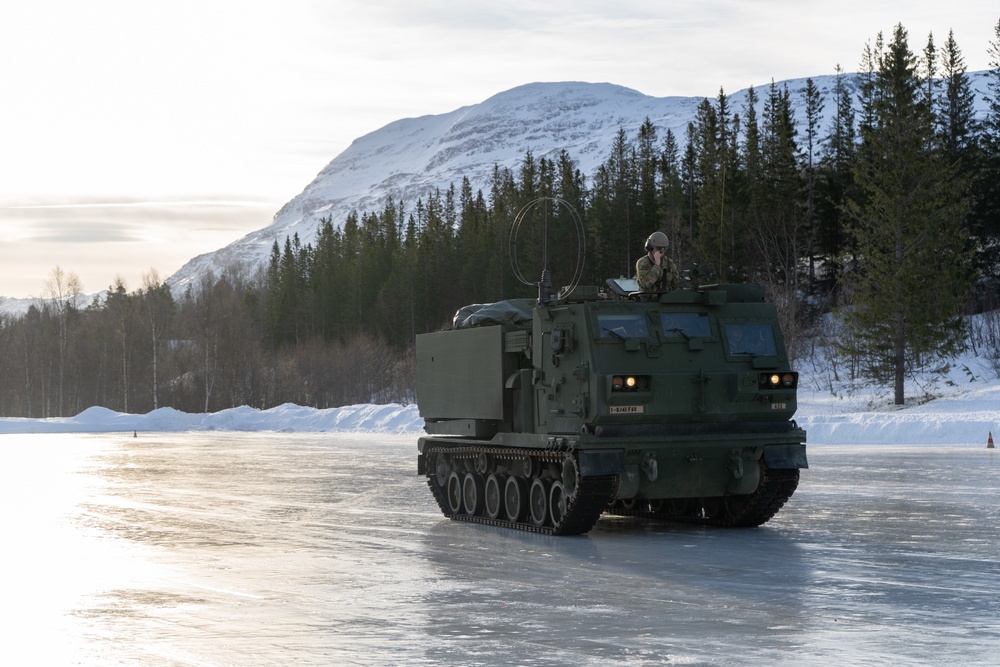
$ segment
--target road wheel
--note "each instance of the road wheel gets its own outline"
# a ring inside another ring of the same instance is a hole
[[[448,477],[446,493],[447,502],[449,511],[454,515],[462,511],[463,489],[463,481],[457,471],[452,471]]]
[[[544,526],[549,516],[549,506],[548,489],[545,482],[539,478],[535,478],[532,483],[529,498],[529,504],[532,523],[536,526]]]
[[[562,521],[566,511],[567,499],[563,484],[557,481],[552,483],[549,493],[549,512],[550,510],[553,525],[556,526]]]
[[[503,477],[492,473],[486,480],[485,493],[485,508],[487,517],[491,519],[496,519],[503,513],[504,507],[504,503],[505,481]]]
[[[504,506],[507,519],[512,522],[519,522],[523,520],[527,504],[527,492],[526,483],[521,479],[515,476],[511,476],[506,480],[504,495]]]
[[[466,514],[470,516],[474,516],[482,510],[483,505],[484,487],[484,483],[482,475],[470,472],[465,474],[464,478],[462,491],[463,495],[463,506]]]

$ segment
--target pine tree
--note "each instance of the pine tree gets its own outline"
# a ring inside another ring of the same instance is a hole
[[[695,147],[697,135],[696,127],[694,122],[689,122],[686,129],[686,142],[681,163],[681,175],[687,213],[686,220],[688,227],[688,237],[694,241],[698,224],[697,193],[700,186],[698,163],[698,155]]]
[[[639,128],[637,139],[636,163],[637,175],[637,208],[636,223],[639,237],[659,229],[659,223],[657,205],[657,179],[659,171],[660,155],[657,146],[657,134],[656,129],[651,120],[647,117]]]
[[[957,173],[937,147],[931,129],[932,112],[918,78],[916,58],[909,48],[905,29],[899,24],[885,52],[874,53],[878,66],[864,92],[866,122],[861,129],[862,144],[854,172],[860,195],[850,203],[855,246],[845,268],[844,281],[852,307],[844,309],[845,321],[859,346],[854,352],[864,361],[863,373],[876,382],[891,382],[897,406],[905,401],[904,381],[910,371],[934,358],[951,356],[962,343],[960,313],[969,289],[968,259],[964,248],[962,222],[965,209]]]
[[[286,237],[283,250],[279,248],[277,241],[273,244],[267,276],[266,324],[272,346],[276,347],[286,343],[299,343],[304,332],[299,316],[305,306],[303,302],[304,274],[302,267],[303,251],[298,237],[296,233],[292,238]]]
[[[460,288],[455,282],[452,273],[454,263],[454,229],[447,221],[449,216],[446,212],[440,190],[436,188],[428,198],[426,206],[417,205],[418,222],[420,229],[417,257],[418,272],[413,278],[419,281],[422,289],[423,321],[420,325],[423,331],[435,330],[448,323],[457,308],[463,305]]]
[[[986,97],[987,107],[987,112],[982,124],[984,148],[991,155],[1000,154],[1000,19],[995,28],[995,39],[990,43],[988,51],[989,59],[989,66],[987,87],[988,93]]]
[[[878,83],[878,73],[881,66],[881,60],[884,47],[884,39],[881,32],[877,35],[874,47],[869,43],[864,46],[858,77],[858,93],[861,110],[861,116],[858,120],[858,126],[859,132],[872,129],[875,124],[875,116],[880,90]]]
[[[987,73],[986,113],[978,129],[978,134],[981,162],[977,166],[973,186],[973,206],[970,216],[970,227],[976,242],[976,266],[982,278],[982,288],[985,293],[980,295],[981,299],[990,302],[984,307],[994,307],[1000,297],[1000,185],[1000,104],[1000,19],[995,27],[995,39],[990,44],[988,52],[990,69]]]
[[[665,135],[660,163],[658,203],[657,207],[660,215],[660,228],[664,230],[670,240],[670,255],[678,267],[688,267],[692,261],[691,248],[691,238],[689,227],[685,224],[688,218],[688,210],[680,151],[676,138],[672,131],[668,128]]]
[[[456,268],[456,272],[470,302],[484,302],[489,275],[490,254],[485,233],[486,222],[484,210],[479,209],[468,177],[463,177],[460,189],[459,204],[458,227],[456,233],[456,245],[459,249],[458,260],[459,264]]]
[[[352,284],[344,273],[342,230],[334,228],[330,217],[324,217],[320,222],[308,288],[313,296],[312,302],[315,313],[316,333],[326,342],[341,340],[346,337],[344,318],[342,307],[342,293],[344,286]]]
[[[589,275],[600,277],[629,277],[633,274],[637,243],[641,251],[640,235],[644,239],[652,230],[643,233],[637,226],[638,196],[636,161],[636,151],[623,128],[620,128],[612,145],[611,156],[597,169],[591,193],[591,205],[588,211],[588,252],[593,268]]]
[[[925,103],[931,109],[935,109],[937,105],[939,81],[937,77],[937,62],[938,52],[933,40],[933,33],[928,33],[928,40],[923,52],[924,57],[922,61],[923,79]]]
[[[995,182],[981,189],[976,182],[977,174],[982,172],[985,165],[984,154],[977,142],[979,132],[975,109],[975,97],[962,54],[951,30],[941,53],[943,92],[938,101],[936,120],[939,141],[948,158],[955,163],[955,168],[961,176],[961,182],[968,187],[971,207],[966,219],[967,230],[973,235],[974,264],[979,272],[986,272],[990,263],[989,242],[976,241],[979,235],[974,202],[981,199],[980,191],[989,191],[995,189]]]
[[[130,342],[135,334],[134,330],[132,312],[134,308],[133,298],[128,293],[124,283],[119,276],[109,289],[105,304],[105,309],[109,326],[115,341],[113,359],[120,380],[121,394],[121,403],[115,406],[123,412],[129,412],[129,405],[128,400],[130,389]]]
[[[520,207],[517,192],[517,186],[510,170],[495,164],[490,183],[490,204],[488,216],[490,227],[493,233],[491,244],[496,257],[503,258],[503,262],[497,264],[497,273],[491,276],[491,283],[495,290],[496,299],[511,298],[522,295],[523,286],[515,281],[510,267],[509,246],[512,224]]]
[[[824,137],[821,158],[822,177],[819,181],[820,194],[816,199],[818,226],[817,247],[823,259],[823,271],[817,278],[828,284],[835,284],[838,278],[838,263],[832,260],[843,252],[845,239],[844,204],[853,185],[853,163],[855,155],[856,132],[853,102],[854,93],[848,77],[837,64],[833,93],[836,106],[836,111],[829,133]]]
[[[696,258],[701,263],[710,267],[721,281],[738,279],[746,272],[745,245],[739,235],[747,226],[734,224],[733,193],[738,159],[735,143],[738,134],[733,130],[728,98],[721,88],[715,106],[706,98],[699,104],[694,125],[696,180],[697,227],[695,237]]]
[[[760,208],[759,198],[762,175],[762,141],[756,108],[759,102],[759,96],[752,85],[748,90],[743,112],[744,116],[744,126],[741,159],[745,174],[745,186],[747,190],[748,206],[748,220],[753,224],[759,224]]]
[[[808,78],[802,95],[805,106],[806,118],[804,152],[805,162],[804,166],[806,179],[805,186],[805,221],[808,231],[808,237],[806,243],[806,252],[809,262],[809,280],[811,284],[816,280],[815,267],[815,259],[818,234],[819,234],[816,209],[818,156],[819,148],[819,124],[824,106],[822,95],[811,78]]]
[[[153,411],[159,408],[159,386],[158,371],[160,360],[160,349],[168,331],[175,313],[175,305],[169,288],[166,283],[160,280],[158,272],[152,268],[149,272],[143,274],[143,289],[140,300],[145,322],[145,330],[149,333],[151,370],[150,381],[152,407]]]
[[[565,150],[561,150],[554,165],[554,194],[566,202],[572,210],[560,205],[553,208],[554,218],[553,226],[565,249],[563,253],[555,253],[554,258],[560,261],[552,267],[560,272],[552,277],[559,280],[558,288],[568,284],[578,268],[582,269],[581,281],[585,284],[601,284],[608,276],[595,274],[592,267],[587,263],[587,244],[586,230],[578,227],[586,218],[588,206],[588,195],[583,174],[576,163]],[[577,266],[582,260],[582,267]]]
[[[762,176],[763,198],[761,220],[751,239],[758,253],[756,264],[759,268],[761,280],[772,286],[783,285],[796,292],[798,259],[802,254],[802,238],[803,218],[801,213],[802,185],[797,153],[795,120],[787,87],[781,89],[772,81],[764,108],[762,139]]]
[[[943,51],[942,76],[945,89],[937,116],[939,128],[945,148],[952,159],[970,158],[969,150],[976,134],[975,109],[975,98],[966,70],[964,59],[951,30],[950,31]]]

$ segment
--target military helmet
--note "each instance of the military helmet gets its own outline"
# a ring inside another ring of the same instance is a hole
[[[651,251],[655,248],[660,248],[667,249],[669,246],[669,240],[665,233],[660,231],[656,231],[649,236],[645,244],[645,248],[647,252]]]

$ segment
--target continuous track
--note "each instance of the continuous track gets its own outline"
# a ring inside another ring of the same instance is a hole
[[[776,514],[797,488],[800,472],[796,469],[764,469],[757,490],[749,495],[645,501],[616,500],[618,476],[580,477],[573,452],[466,445],[447,445],[433,444],[425,449],[427,483],[443,514],[450,519],[550,535],[576,535],[588,532],[604,512],[615,515],[728,527],[750,527],[762,525]]]
[[[581,477],[572,452],[471,446],[449,446],[431,445],[423,452],[427,459],[427,482],[444,515],[451,519],[550,535],[579,535],[590,530],[615,496],[618,483],[618,476]],[[504,489],[497,508],[495,493],[490,503],[485,496],[488,475],[504,479]],[[456,497],[455,478],[461,479],[461,499]],[[545,492],[535,493],[536,485]],[[544,511],[539,503],[544,497]],[[512,478],[511,487],[505,483]]]
[[[799,476],[799,469],[770,469],[764,468],[762,479],[756,491],[748,495],[713,498],[694,498],[631,504],[620,500],[613,503],[607,512],[616,515],[729,527],[752,527],[761,525],[771,519],[792,495],[797,487]]]

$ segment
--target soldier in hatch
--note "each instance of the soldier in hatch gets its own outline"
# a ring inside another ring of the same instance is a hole
[[[636,277],[639,290],[645,292],[664,292],[677,289],[679,284],[679,273],[675,264],[666,254],[669,244],[666,234],[660,231],[656,231],[649,236],[645,244],[646,254],[636,261]]]

